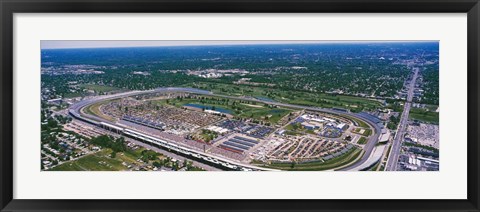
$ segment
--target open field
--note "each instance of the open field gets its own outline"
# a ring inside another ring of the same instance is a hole
[[[363,134],[363,135],[368,137],[369,136],[372,134],[372,130],[370,129],[365,129],[364,133]]]
[[[306,133],[315,135],[317,134],[313,131],[315,130],[311,130],[304,128],[301,124],[297,123],[293,123],[295,124],[289,124],[283,129],[288,130],[285,132],[289,135],[297,135],[306,134]]]
[[[96,153],[82,157],[82,158],[62,164],[51,169],[51,171],[111,171],[126,170],[126,167],[122,165],[123,159],[131,160],[135,161],[135,159],[129,159],[127,155],[121,158],[111,158],[110,155],[112,151],[109,149],[105,149]],[[119,156],[121,154],[116,154]]]
[[[294,164],[292,168],[292,163],[274,163],[266,165],[264,167],[289,171],[316,171],[333,169],[339,167],[343,166],[352,162],[361,156],[362,150],[357,148],[352,148],[351,150],[340,156],[324,162],[320,161],[301,163]]]
[[[292,104],[311,106],[326,108],[342,108],[349,109],[353,111],[364,109],[373,109],[382,107],[382,104],[378,101],[360,97],[343,95],[325,94],[326,93],[309,92],[289,90],[283,90],[271,88],[240,85],[225,84],[219,83],[205,83],[197,83],[187,84],[187,86],[208,90],[218,94],[221,94],[235,96],[247,96],[264,98],[268,98],[280,102]]]
[[[362,145],[367,143],[367,139],[364,137],[360,137],[360,138],[357,143],[357,144],[361,144]]]
[[[360,128],[356,128],[354,132],[354,133],[368,137],[369,136],[372,134],[372,130],[370,128],[366,129]]]
[[[411,119],[420,121],[434,124],[438,124],[439,122],[439,113],[425,110],[426,109],[415,108],[413,108],[410,110],[409,117]]]
[[[187,104],[196,104],[210,108],[214,107],[218,109],[224,109],[230,111],[232,115],[243,118],[252,118],[257,120],[266,121],[272,124],[276,123],[283,117],[293,110],[282,108],[276,108],[268,107],[262,104],[251,103],[249,104],[240,103],[240,101],[236,100],[230,100],[216,97],[211,100],[202,100],[190,98],[177,99],[159,100],[154,100],[155,103],[159,105],[172,105],[177,107],[181,107]]]
[[[100,117],[110,121],[114,121],[113,118],[104,114],[100,111],[100,107],[104,104],[108,103],[110,101],[115,101],[113,100],[110,100],[106,101],[98,102],[94,104],[88,106],[83,109],[86,113]]]
[[[62,97],[67,98],[72,98],[81,97],[82,95],[82,93],[67,93]]]
[[[350,116],[346,116],[347,118],[352,120],[357,123],[359,127],[368,128],[370,128],[370,126],[363,121],[359,120],[361,119],[354,118]]]
[[[128,164],[142,165],[144,163],[136,161],[141,157],[141,152],[145,150],[143,147],[133,151],[120,152],[116,153],[115,158],[111,158],[112,150],[107,148],[98,152],[88,155],[76,160],[70,161],[50,169],[52,171],[116,171],[127,170],[127,167],[121,164],[125,162]]]

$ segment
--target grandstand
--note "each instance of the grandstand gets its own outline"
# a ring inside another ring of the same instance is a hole
[[[376,124],[381,127],[383,126],[382,121],[383,120],[381,120],[377,117],[368,113],[364,112],[361,112],[356,114],[363,118],[364,118]]]
[[[260,143],[259,142],[255,140],[242,137],[238,136],[235,136],[234,139],[242,140],[248,142],[256,144]]]
[[[252,139],[250,139],[238,136],[234,136],[234,137],[229,139],[225,141],[221,144],[218,146],[226,150],[232,151],[238,153],[244,153],[244,152],[249,150],[259,143],[259,142]]]
[[[152,121],[146,120],[142,118],[135,117],[126,115],[125,114],[122,118],[122,120],[123,120],[131,122],[142,125],[156,129],[160,130],[164,130],[165,128],[165,124],[161,123],[157,123]]]

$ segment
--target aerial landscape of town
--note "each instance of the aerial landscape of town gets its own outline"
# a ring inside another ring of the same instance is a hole
[[[84,48],[55,45],[57,41],[42,41],[41,62],[41,171],[439,171],[439,43],[435,41],[307,42],[251,42],[220,44],[209,41],[200,41],[195,45],[182,45],[181,41],[163,42],[170,45],[133,46],[126,40],[124,46],[108,46],[109,40],[102,46],[88,46],[89,41],[70,41],[79,44],[86,43]]]

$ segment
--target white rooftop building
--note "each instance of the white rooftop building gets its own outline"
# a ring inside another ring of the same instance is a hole
[[[387,142],[389,139],[391,134],[389,130],[383,129],[382,128],[382,133],[379,138],[379,142]]]

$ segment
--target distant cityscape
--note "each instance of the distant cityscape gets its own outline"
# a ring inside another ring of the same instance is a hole
[[[371,42],[267,43],[234,43],[228,45],[205,41],[199,45],[132,47],[70,48],[41,49],[41,170],[46,171],[439,171],[439,42]],[[55,41],[42,41],[42,46],[55,46]]]

